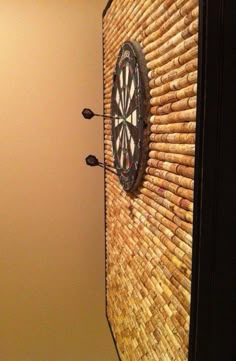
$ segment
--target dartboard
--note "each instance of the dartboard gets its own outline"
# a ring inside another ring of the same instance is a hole
[[[127,41],[122,45],[118,55],[113,78],[113,82],[111,108],[113,118],[112,127],[112,140],[114,163],[120,182],[126,192],[130,192],[136,189],[141,181],[145,166],[147,154],[148,116],[149,112],[149,94],[147,70],[144,56],[140,44],[134,41]]]

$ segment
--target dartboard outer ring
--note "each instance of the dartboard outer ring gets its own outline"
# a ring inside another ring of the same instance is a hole
[[[114,166],[116,169],[119,180],[123,188],[127,192],[132,192],[136,190],[140,184],[146,167],[148,153],[149,127],[150,105],[150,95],[148,73],[145,58],[141,47],[139,43],[135,41],[127,41],[122,44],[118,55],[113,78],[113,83],[111,99],[111,115],[116,117],[116,102],[117,80],[123,61],[127,61],[124,51],[129,50],[135,60],[135,68],[138,73],[139,85],[135,91],[139,90],[139,96],[136,93],[138,118],[139,118],[138,125],[138,147],[136,144],[135,153],[135,158],[132,163],[132,166],[127,170],[122,169],[119,165],[119,161],[117,153],[115,126],[115,120],[112,121],[112,143],[114,162]]]

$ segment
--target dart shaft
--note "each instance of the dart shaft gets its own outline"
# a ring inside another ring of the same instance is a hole
[[[123,119],[121,118],[110,115],[107,115],[103,114],[105,115],[99,114],[95,114],[93,115],[105,118],[119,119]]]
[[[118,174],[114,171],[112,170],[114,169],[110,169],[110,167],[106,165],[103,164],[105,163],[99,162],[99,166],[102,168],[104,168],[109,171],[113,173],[114,174]]]

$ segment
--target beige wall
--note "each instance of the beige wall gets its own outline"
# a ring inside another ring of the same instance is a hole
[[[102,13],[106,0],[40,0],[4,0],[0,6],[0,195],[0,361],[113,361],[117,358],[105,318],[104,281],[103,187],[103,170],[87,168],[84,163],[85,155],[94,153],[102,157],[102,122],[99,118],[89,122],[82,119],[81,110],[84,106],[92,106],[97,112],[102,110],[102,31],[101,27]]]

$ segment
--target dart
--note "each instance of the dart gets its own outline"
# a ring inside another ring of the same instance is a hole
[[[82,112],[83,117],[86,119],[90,119],[94,117],[95,116],[106,118],[119,119],[120,119],[119,117],[115,117],[111,115],[98,114],[94,113],[91,109],[85,108],[84,108]]]
[[[85,159],[87,165],[90,166],[95,167],[93,166],[98,166],[102,168],[104,168],[109,171],[113,173],[114,174],[115,174],[117,173],[112,170],[112,168],[111,170],[109,166],[104,164],[104,163],[99,161],[96,156],[92,155],[88,155]]]

